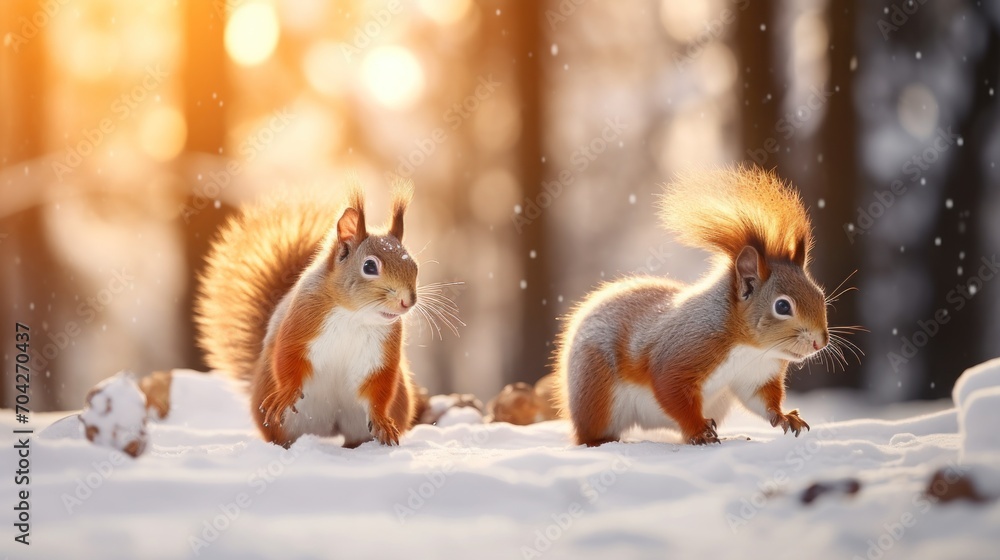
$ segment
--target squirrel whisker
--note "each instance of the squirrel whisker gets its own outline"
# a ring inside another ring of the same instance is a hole
[[[857,269],[852,272],[831,291],[832,295],[826,297],[826,301],[829,303],[835,302],[841,296],[845,293],[853,290],[857,290],[857,288],[852,286],[844,289],[843,291],[838,292],[850,278],[854,276],[858,271]]]

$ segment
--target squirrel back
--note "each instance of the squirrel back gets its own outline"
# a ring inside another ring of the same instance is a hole
[[[319,203],[275,198],[269,198],[244,208],[240,214],[231,218],[221,231],[206,257],[206,266],[199,278],[199,288],[195,305],[195,320],[198,331],[197,341],[209,366],[246,380],[250,379],[261,352],[269,321],[279,302],[292,288],[313,257],[340,211],[339,205],[332,202]]]

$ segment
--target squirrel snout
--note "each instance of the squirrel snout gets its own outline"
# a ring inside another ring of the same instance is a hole
[[[827,346],[829,342],[830,337],[828,331],[824,329],[813,340],[812,347],[813,345],[813,350],[818,351]]]
[[[414,292],[407,290],[401,290],[399,294],[398,293],[400,307],[405,311],[412,307],[416,304],[416,295]]]

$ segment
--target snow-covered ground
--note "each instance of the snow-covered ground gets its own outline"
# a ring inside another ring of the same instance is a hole
[[[970,558],[996,558],[1000,547],[1000,501],[941,503],[924,495],[933,472],[945,467],[947,480],[969,471],[984,494],[1000,495],[1000,361],[960,389],[961,407],[945,402],[873,407],[846,392],[791,395],[789,405],[799,407],[813,429],[797,439],[747,415],[734,416],[721,426],[722,444],[704,447],[680,446],[671,432],[634,434],[632,441],[588,449],[569,445],[567,424],[418,426],[393,449],[369,443],[354,450],[340,448],[337,441],[305,436],[288,450],[261,441],[250,423],[245,396],[226,378],[178,371],[172,387],[173,410],[167,420],[149,422],[147,452],[136,459],[86,441],[75,415],[35,414],[30,449],[30,547],[13,541],[16,460],[9,434],[0,457],[7,528],[0,554],[13,558],[420,558]],[[817,481],[845,489],[855,479],[861,486],[857,493],[830,492],[805,505],[803,491]],[[16,429],[13,411],[2,410],[0,420],[5,435]]]

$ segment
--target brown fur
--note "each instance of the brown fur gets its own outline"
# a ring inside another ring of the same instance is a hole
[[[797,194],[772,174],[756,168],[740,168],[683,176],[664,197],[661,215],[667,228],[675,232],[683,243],[713,251],[717,256],[712,272],[698,284],[686,286],[666,279],[639,277],[608,283],[589,295],[572,313],[556,347],[556,372],[560,380],[556,405],[573,421],[577,444],[596,445],[621,437],[614,417],[614,387],[624,386],[648,390],[664,413],[675,421],[685,440],[699,444],[717,440],[714,419],[704,417],[703,385],[737,346],[748,346],[765,351],[776,347],[799,360],[830,340],[826,329],[825,296],[804,269],[812,241],[808,217]],[[794,412],[781,412],[787,362],[781,360],[779,370],[753,393],[739,398],[760,412],[773,424],[792,429],[808,427]],[[795,303],[794,316],[778,318],[771,313],[774,300],[785,295]]]
[[[194,318],[197,326],[197,341],[209,366],[249,380],[260,355],[269,320],[280,300],[293,286],[318,249],[339,211],[336,204],[283,200],[274,198],[245,208],[239,217],[233,218],[221,229],[206,258],[206,266],[199,279]]]
[[[370,231],[366,225],[363,190],[353,185],[342,207],[326,204],[290,203],[272,200],[247,208],[240,217],[230,221],[210,251],[196,306],[199,341],[211,366],[251,381],[251,410],[264,438],[287,447],[294,439],[284,429],[282,420],[289,411],[293,414],[305,383],[314,373],[309,356],[310,343],[318,336],[328,315],[338,308],[357,310],[380,300],[388,308],[401,313],[415,305],[417,265],[401,245],[403,216],[413,191],[406,185],[396,185],[388,232]],[[414,411],[411,376],[402,351],[404,335],[401,319],[385,326],[389,330],[383,346],[383,367],[368,374],[356,397],[368,403],[373,435],[382,443],[396,444],[400,434],[411,428]],[[366,255],[376,255],[382,263],[380,278],[361,282],[359,268]],[[265,345],[268,326],[280,300],[288,293],[291,301],[271,340]],[[320,282],[308,281],[304,276],[311,261],[322,274]],[[349,448],[362,442],[346,441]]]

